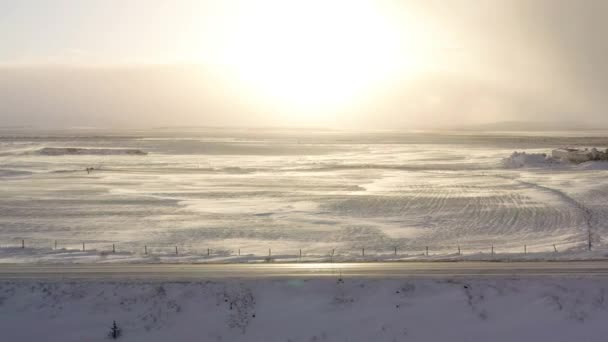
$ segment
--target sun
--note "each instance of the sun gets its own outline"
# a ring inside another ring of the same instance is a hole
[[[346,1],[307,1],[303,2],[278,0],[274,1],[255,1],[240,7],[240,13],[222,38],[221,57],[223,63],[229,66],[235,78],[251,96],[264,103],[280,110],[294,121],[304,122],[316,120],[323,116],[352,107],[373,87],[397,74],[412,73],[421,68],[423,59],[416,51],[416,29],[403,29],[404,21],[397,22],[386,9],[378,6],[376,2]]]

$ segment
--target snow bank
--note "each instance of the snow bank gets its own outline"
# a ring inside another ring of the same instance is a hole
[[[493,279],[484,278],[368,280],[337,277],[333,279],[301,280],[240,280],[189,282],[87,282],[0,281],[0,329],[3,341],[107,341],[112,322],[116,321],[121,331],[121,340],[133,342],[180,341],[459,341],[605,341],[608,333],[608,302],[606,298],[608,279],[600,278]]]
[[[51,156],[72,155],[146,155],[147,153],[143,151],[136,149],[105,148],[83,148],[67,147],[63,148],[55,147],[44,147],[34,152],[39,155]]]
[[[545,167],[551,165],[562,164],[556,160],[544,153],[533,153],[519,152],[515,151],[508,157],[502,160],[504,167],[509,168],[537,167]]]
[[[533,153],[519,152],[515,151],[508,158],[503,158],[502,163],[505,168],[537,168],[561,166],[567,169],[582,170],[608,170],[608,162],[604,161],[589,161],[581,163],[574,163],[554,158],[544,153]]]
[[[28,176],[32,174],[32,172],[26,171],[16,170],[4,169],[0,169],[0,178],[5,177],[11,177]]]
[[[399,251],[396,256],[393,251],[382,251],[366,250],[366,254],[336,250],[335,255],[312,253],[306,251],[300,256],[297,250],[290,253],[272,250],[272,257],[262,253],[254,254],[244,250],[239,254],[235,251],[210,249],[207,256],[207,250],[185,250],[181,245],[176,255],[174,247],[148,248],[148,253],[144,254],[143,247],[140,251],[126,250],[120,245],[116,245],[116,252],[112,253],[112,245],[97,248],[87,245],[86,251],[79,250],[81,245],[74,245],[72,249],[64,248],[55,249],[47,248],[18,247],[19,242],[9,246],[0,246],[0,263],[22,264],[26,263],[49,264],[81,264],[100,263],[104,264],[115,263],[146,264],[169,263],[173,264],[208,263],[214,264],[223,263],[253,263],[276,262],[296,263],[325,262],[375,262],[398,261],[565,261],[588,260],[608,260],[608,247],[604,245],[595,245],[592,251],[587,250],[586,244],[578,243],[555,245],[559,252],[555,252],[554,245],[544,246],[527,245],[527,252],[524,253],[523,244],[519,250],[502,250],[497,246],[492,254],[490,247],[483,249],[464,249],[458,254],[455,246],[453,251],[437,251],[432,248],[427,256],[424,249],[418,250]]]
[[[608,170],[608,162],[604,161],[588,161],[590,162],[586,162],[576,165],[576,169],[579,170],[585,170],[592,171],[597,170],[599,171]]]

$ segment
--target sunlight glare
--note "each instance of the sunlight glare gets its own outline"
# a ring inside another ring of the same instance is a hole
[[[304,122],[308,119],[349,108],[355,105],[360,97],[376,85],[397,75],[411,75],[424,68],[425,57],[421,52],[421,33],[414,20],[397,20],[391,17],[389,9],[372,2],[349,1],[307,2],[265,1],[245,6],[236,24],[225,37],[221,57],[247,92],[252,93],[254,98],[290,113],[295,121]]]

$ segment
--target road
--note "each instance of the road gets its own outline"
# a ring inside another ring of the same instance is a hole
[[[373,263],[306,263],[232,264],[76,264],[68,265],[0,264],[0,280],[54,280],[71,279],[94,280],[165,280],[180,281],[213,279],[296,278],[326,278],[330,277],[385,278],[414,277],[483,277],[512,276],[523,277],[558,276],[608,276],[608,261],[578,261],[574,262],[407,262]]]

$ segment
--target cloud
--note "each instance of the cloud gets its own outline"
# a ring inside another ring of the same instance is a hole
[[[422,43],[434,53],[434,67],[413,77],[396,77],[379,85],[342,110],[325,114],[333,120],[318,120],[317,125],[329,122],[339,126],[372,127],[382,128],[444,126],[530,119],[569,122],[575,120],[607,125],[608,89],[608,40],[604,36],[608,29],[608,2],[601,0],[572,1],[568,0],[517,0],[509,1],[429,0],[399,4],[393,11],[414,11],[430,31],[421,33]],[[3,125],[80,125],[103,126],[212,125],[281,125],[290,123],[286,110],[270,103],[263,103],[242,89],[234,77],[216,66],[207,65],[141,66],[112,66],[85,46],[75,46],[44,56],[25,56],[19,61],[5,62],[0,68],[0,113]]]

